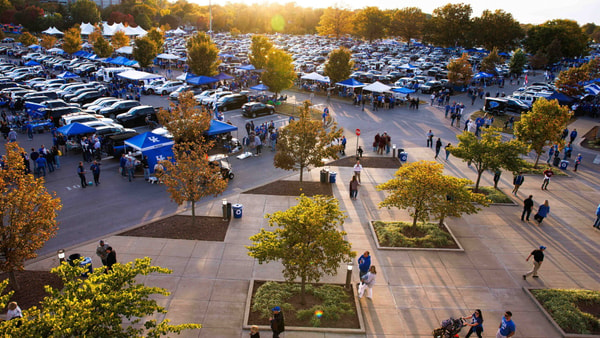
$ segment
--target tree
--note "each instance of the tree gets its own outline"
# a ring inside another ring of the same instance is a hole
[[[209,36],[202,32],[199,32],[188,40],[187,44],[188,58],[187,62],[192,73],[197,75],[210,76],[217,74],[217,68],[220,62],[218,55],[219,51],[215,44],[211,40]]]
[[[37,257],[36,250],[42,248],[46,241],[55,235],[58,228],[56,219],[57,211],[61,209],[61,204],[55,193],[49,193],[44,186],[44,179],[35,177],[30,174],[25,174],[25,168],[22,155],[25,151],[15,143],[6,143],[6,160],[4,168],[0,172],[0,254],[0,271],[7,271],[12,284],[16,290],[20,288],[15,278],[15,270],[24,270],[24,261]]]
[[[201,111],[196,107],[197,103],[192,92],[186,91],[179,96],[179,102],[178,106],[172,105],[170,111],[165,109],[160,109],[157,115],[160,124],[166,128],[173,136],[175,143],[184,143],[188,142],[201,143],[204,141],[203,133],[210,128],[210,124],[211,116]]]
[[[143,36],[145,37],[135,39],[132,53],[132,57],[139,63],[140,67],[145,68],[150,66],[157,55],[157,47],[153,41],[147,36]]]
[[[88,37],[88,42],[93,45],[94,45],[97,39],[104,36],[101,28],[96,25],[94,30]]]
[[[452,155],[474,165],[477,172],[477,179],[475,185],[474,191],[478,192],[481,176],[485,170],[490,170],[495,171],[503,168],[512,172],[517,172],[524,166],[524,162],[519,156],[525,153],[526,147],[521,141],[514,139],[509,141],[503,142],[498,128],[485,128],[480,139],[471,132],[466,131],[456,136],[459,142],[457,146],[451,146],[450,149]]]
[[[5,38],[5,34],[4,34],[3,30],[0,29],[0,40],[1,40]]]
[[[169,274],[172,270],[150,265],[151,259],[147,257],[125,264],[115,264],[110,273],[105,273],[103,268],[98,268],[86,278],[80,277],[86,268],[63,263],[51,271],[63,280],[64,286],[61,290],[46,286],[48,294],[41,303],[41,308],[33,307],[23,312],[23,319],[20,326],[15,325],[16,321],[0,321],[0,334],[9,337],[158,337],[172,333],[178,333],[187,329],[200,329],[203,325],[190,323],[170,326],[168,318],[161,321],[151,319],[154,315],[166,313],[166,309],[158,304],[153,295],[169,296],[170,292],[163,288],[146,286],[136,282],[136,277],[152,274]],[[1,284],[1,291],[6,284]]]
[[[101,36],[97,38],[93,44],[93,48],[94,52],[98,57],[102,58],[106,58],[111,56],[114,51],[114,49],[108,41],[102,36]]]
[[[271,227],[279,227],[273,231],[266,231],[264,228],[250,238],[253,246],[247,246],[249,256],[256,258],[260,264],[273,261],[282,261],[284,278],[289,282],[293,282],[296,278],[300,278],[301,284],[301,303],[305,304],[305,283],[310,282],[318,282],[324,274],[334,275],[342,263],[350,260],[357,255],[351,249],[351,244],[344,238],[346,232],[338,230],[342,225],[345,216],[339,208],[339,202],[333,197],[317,195],[312,198],[307,197],[302,194],[298,199],[298,204],[286,210],[264,215]]]
[[[335,5],[334,7],[329,7],[325,9],[316,29],[319,35],[328,36],[335,36],[337,40],[341,36],[352,33],[352,19],[353,13],[347,9]]]
[[[324,74],[330,78],[330,84],[334,85],[335,84],[346,79],[351,75],[354,63],[351,57],[351,52],[347,49],[342,47],[333,51],[329,54],[329,58],[325,66]]]
[[[381,10],[377,7],[371,7],[367,7],[355,13],[353,21],[355,34],[366,39],[370,42],[374,40],[382,38],[386,36],[386,31],[389,24],[389,17]]]
[[[22,33],[18,40],[20,42],[25,46],[29,46],[31,45],[38,44],[38,39],[34,36],[29,33],[29,32],[26,32]]]
[[[101,15],[97,5],[94,1],[88,0],[78,0],[71,4],[69,8],[71,15],[73,23],[88,23],[95,24],[101,21]]]
[[[556,143],[560,144],[564,143],[561,134],[572,115],[568,108],[560,105],[557,100],[553,100],[549,101],[544,98],[538,98],[533,105],[531,111],[523,113],[520,120],[515,123],[515,134],[519,140],[527,145],[528,149],[536,152],[536,160],[534,166],[536,168],[540,157],[544,152],[543,149],[546,144],[552,144]]]
[[[80,29],[78,27],[74,27],[67,30],[64,34],[63,41],[63,45],[62,47],[65,52],[69,54],[72,54],[76,52],[81,49],[82,40],[81,39]]]
[[[135,18],[135,23],[139,26],[147,30],[151,28],[152,28],[152,21],[149,16],[145,13],[139,13]]]
[[[524,32],[518,21],[515,20],[511,14],[499,9],[493,12],[489,10],[484,10],[481,16],[473,19],[473,27],[474,37],[477,43],[484,46],[488,50],[495,48],[505,51],[510,50],[519,44],[520,40],[524,37]]]
[[[164,34],[156,28],[152,27],[148,32],[146,36],[148,38],[154,42],[156,47],[157,47],[157,51],[156,52],[157,54],[162,52],[162,47],[164,43]]]
[[[523,50],[519,48],[513,54],[509,62],[509,65],[510,73],[519,76],[523,73],[524,68],[527,62],[527,57]]]
[[[267,57],[273,47],[273,45],[269,39],[265,36],[261,35],[253,35],[251,40],[252,42],[250,49],[252,54],[249,57],[250,63],[257,69],[265,69],[267,62]]]
[[[600,60],[596,58],[578,67],[572,67],[566,70],[560,72],[556,82],[557,89],[562,93],[573,97],[585,94],[584,84],[590,81],[597,79],[600,73]]]
[[[390,29],[390,35],[394,36],[398,36],[404,39],[410,45],[412,38],[418,39],[423,36],[423,31],[426,20],[426,15],[418,7],[408,7],[400,9],[394,11],[391,18]]]
[[[27,5],[25,8],[20,10],[15,13],[15,17],[16,23],[20,23],[26,28],[31,31],[38,32],[44,29],[40,25],[44,16],[44,10],[38,6],[32,5]]]
[[[434,9],[431,19],[427,21],[425,28],[425,40],[434,44],[446,47],[467,46],[469,34],[471,27],[471,19],[472,9],[470,5],[462,3],[458,4],[450,4]]]
[[[527,36],[524,41],[523,44],[528,52],[534,55],[540,52],[544,53],[551,63],[556,62],[563,57],[577,57],[584,54],[587,50],[588,37],[575,21],[569,20],[556,19],[548,21],[543,24],[532,27],[527,32]],[[559,45],[559,49],[549,47],[555,41],[555,45]],[[549,54],[554,54],[554,57],[549,57]]]
[[[447,66],[448,72],[448,78],[451,83],[458,86],[465,86],[469,84],[473,76],[472,67],[468,59],[468,54],[464,53],[460,58],[451,60]]]
[[[41,40],[40,44],[45,50],[50,49],[53,47],[57,40],[57,38],[51,35],[49,35],[43,34]]]
[[[493,74],[496,74],[496,66],[503,62],[498,54],[498,49],[494,47],[491,52],[487,56],[482,59],[480,67],[481,71]]]
[[[287,127],[282,129],[278,138],[276,146],[276,153],[274,157],[274,166],[286,170],[300,171],[300,183],[303,179],[303,171],[312,165],[316,167],[323,166],[323,158],[330,158],[337,159],[339,151],[341,146],[331,146],[333,139],[339,139],[342,135],[342,130],[333,126],[330,132],[325,129],[322,122],[310,118],[310,102],[305,100],[303,109],[300,110],[300,115],[299,119],[290,123]]]
[[[120,30],[116,32],[115,32],[111,39],[111,44],[113,48],[118,49],[125,46],[129,46],[129,42],[130,42],[129,38],[125,33],[124,31]]]
[[[277,95],[282,91],[291,87],[292,87],[294,81],[297,77],[292,60],[291,56],[286,52],[277,48],[273,48],[269,53],[267,57],[267,62],[265,69],[261,77],[263,83],[269,87],[269,89]]]
[[[161,178],[167,188],[171,198],[174,202],[181,206],[185,203],[191,203],[192,218],[195,223],[195,204],[204,197],[211,196],[216,197],[225,191],[227,187],[227,180],[223,178],[219,166],[212,164],[208,159],[207,152],[213,146],[213,142],[193,143],[178,143],[173,146],[174,157],[174,161],[167,160],[159,162],[164,166],[165,171]]]
[[[385,207],[389,208],[394,207],[401,209],[409,209],[409,214],[413,219],[413,227],[418,221],[427,222],[432,214],[440,215],[440,225],[443,221],[445,216],[459,216],[464,213],[470,214],[480,210],[471,203],[475,202],[486,205],[487,200],[478,194],[474,194],[466,189],[466,185],[473,183],[469,180],[443,175],[443,165],[432,161],[420,161],[405,165],[399,168],[392,179],[376,187],[378,191],[385,191],[389,193],[383,201],[379,203],[379,208]],[[450,210],[452,206],[456,206],[456,210]],[[449,196],[455,199],[450,201]],[[469,205],[456,205],[461,203]]]

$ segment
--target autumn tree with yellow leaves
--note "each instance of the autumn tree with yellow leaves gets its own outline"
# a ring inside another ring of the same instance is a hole
[[[129,37],[121,30],[117,31],[111,38],[111,43],[115,50],[125,46],[128,46],[130,41]]]

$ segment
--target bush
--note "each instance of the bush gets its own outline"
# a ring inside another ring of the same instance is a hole
[[[588,334],[596,334],[600,333],[600,320],[594,315],[583,311],[578,307],[585,306],[585,308],[600,307],[600,292],[587,290],[563,289],[540,289],[530,291],[549,313],[557,324],[567,333]]]
[[[547,159],[547,154],[544,154],[538,163],[538,168],[534,168],[534,163],[527,161],[525,161],[525,165],[522,169],[522,172],[525,174],[543,175],[543,173],[548,167],[547,162],[546,164],[545,159]],[[564,171],[559,169],[555,167],[551,168],[553,169],[554,175],[559,176],[567,176],[567,175]],[[540,178],[540,183],[541,181],[541,176]],[[544,160],[541,159],[544,158]],[[561,158],[562,160],[562,155]]]
[[[478,192],[485,195],[488,199],[492,201],[492,203],[512,203],[512,200],[505,194],[501,191],[492,187],[488,186],[480,186]],[[473,190],[473,187],[469,187],[469,189]]]
[[[381,246],[398,247],[427,248],[438,248],[445,247],[455,244],[450,234],[442,229],[436,224],[428,223],[415,226],[407,222],[392,222],[374,221],[373,225]]]

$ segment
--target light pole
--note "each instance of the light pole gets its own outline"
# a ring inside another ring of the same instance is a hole
[[[353,262],[352,260],[348,262],[347,267],[346,283],[345,285],[346,289],[350,290],[351,288],[351,281],[353,266]]]
[[[63,249],[59,249],[58,251],[57,249],[57,254],[59,261],[59,262],[61,265],[64,261],[65,263],[65,250]]]

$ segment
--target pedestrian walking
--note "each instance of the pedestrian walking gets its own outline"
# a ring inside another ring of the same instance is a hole
[[[85,175],[85,170],[83,166],[83,162],[81,160],[77,169],[77,173],[80,179],[80,183],[82,188],[86,188],[87,183]]]
[[[570,134],[570,143],[573,143],[576,138],[578,133],[577,133],[576,129],[573,129]]]
[[[519,189],[522,184],[523,184],[524,180],[524,176],[522,172],[518,172],[520,173],[514,177],[513,181],[514,187],[512,191],[512,193],[516,196]]]
[[[497,189],[497,186],[501,176],[501,172],[500,170],[496,170],[494,174],[493,180],[494,182],[494,188]]]
[[[361,172],[363,168],[358,159],[353,169],[354,173],[354,175],[358,181],[359,186],[361,183]]]
[[[551,178],[553,175],[554,174],[551,167],[547,167],[549,168],[543,172],[544,176],[543,182],[541,188],[543,190],[547,190],[547,187]]]
[[[436,142],[435,153],[435,157],[433,158],[437,159],[439,155],[442,146],[442,142],[440,138],[438,138],[438,140]]]
[[[576,172],[578,168],[578,167],[580,164],[582,159],[582,155],[579,153],[575,161],[574,168],[574,172]]]
[[[100,171],[100,164],[96,161],[98,160],[94,160],[92,166],[91,164],[90,169],[93,175],[95,185],[98,186],[100,182],[99,183]]]
[[[367,296],[367,298],[372,299],[373,293],[373,288],[376,280],[376,276],[377,272],[375,266],[371,266],[368,271],[361,279],[362,284],[363,284],[359,289],[359,299],[363,296],[365,291],[368,291]]]
[[[540,205],[540,206],[535,216],[534,214],[534,219],[540,224],[541,224],[544,218],[550,213],[550,209],[548,200],[545,200],[544,204]]]
[[[523,279],[526,280],[527,277],[531,275],[534,277],[532,278],[538,278],[538,270],[539,270],[544,259],[544,252],[546,248],[545,246],[540,246],[539,249],[536,249],[532,251],[526,259],[526,261],[530,261],[529,260],[533,255],[534,259],[533,266],[532,270],[523,275]]]
[[[433,148],[433,139],[434,135],[432,131],[433,130],[428,130],[430,131],[426,134],[427,136],[427,147]]]
[[[600,204],[599,204],[596,211],[596,216],[597,216],[596,220],[593,225],[594,228],[599,229],[600,229]]]
[[[371,259],[369,251],[365,251],[359,258],[358,260],[359,270],[359,274],[360,280],[366,274],[367,274],[370,268],[371,264]]]
[[[100,240],[99,243],[99,244],[96,250],[96,255],[100,258],[103,265],[106,266],[107,264],[107,254],[108,256],[107,250],[110,246],[104,240]]]
[[[145,181],[149,181],[150,173],[149,169],[149,165],[148,156],[146,155],[144,155],[141,161],[142,169],[143,167],[144,177]]]
[[[358,187],[359,185],[356,176],[353,176],[349,184],[350,197],[352,200],[356,200],[357,199]]]
[[[448,161],[449,156],[451,152],[451,143],[448,143],[445,147],[445,160]]]
[[[106,263],[106,267],[105,272],[112,271],[112,269],[113,265],[117,263],[116,253],[111,246],[108,246],[106,250],[107,254]]]
[[[465,325],[470,327],[468,332],[465,338],[469,338],[473,332],[474,333],[476,334],[478,338],[482,338],[483,327],[482,325],[483,321],[483,317],[480,309],[476,309],[472,315],[463,317],[464,320],[469,320],[470,318],[470,323],[465,323],[467,324]]]
[[[278,338],[280,334],[281,333],[285,331],[285,327],[284,316],[279,306],[277,306],[272,309],[273,313],[272,317],[269,318],[270,323],[272,332],[273,332],[273,338]]]
[[[260,338],[259,327],[256,325],[252,325],[250,331],[249,336],[250,334],[250,338]]]
[[[533,201],[533,197],[532,195],[528,195],[530,196],[523,201],[524,206],[523,211],[521,217],[521,221],[525,221],[524,220],[525,217],[527,222],[528,221],[531,214],[534,203]]]
[[[499,328],[496,335],[496,338],[508,338],[513,336],[516,332],[516,326],[514,322],[512,320],[512,312],[507,310],[502,318]]]
[[[135,165],[135,160],[131,157],[127,157],[126,161],[125,168],[127,172],[128,181],[130,182],[134,179]]]

